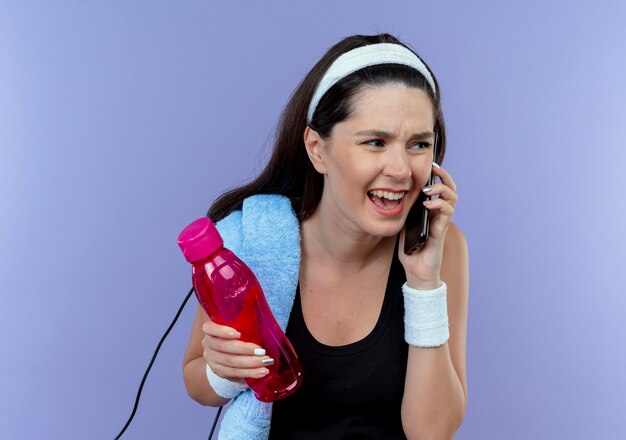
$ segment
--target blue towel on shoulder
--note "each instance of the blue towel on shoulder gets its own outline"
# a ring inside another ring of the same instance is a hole
[[[299,222],[288,198],[277,194],[258,194],[246,198],[243,203],[242,211],[234,211],[215,225],[224,240],[224,245],[248,265],[259,281],[271,309],[281,329],[285,331],[293,304],[299,275],[301,251]],[[226,407],[217,440],[266,440],[269,435],[272,404],[257,400],[252,391],[248,389],[241,393]]]

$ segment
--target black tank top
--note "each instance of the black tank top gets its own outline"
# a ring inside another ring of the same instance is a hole
[[[397,256],[398,239],[397,239],[381,311],[374,329],[362,340],[343,346],[328,346],[317,341],[308,330],[303,317],[298,286],[286,332],[302,364],[304,374],[302,386],[292,395],[273,403],[270,440],[296,439],[300,440],[369,439],[406,439],[401,424],[401,404],[404,388],[408,349],[404,336],[402,284],[406,281],[405,272]]]

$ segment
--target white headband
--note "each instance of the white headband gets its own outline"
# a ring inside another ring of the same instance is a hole
[[[318,104],[323,95],[337,82],[344,77],[362,68],[374,65],[385,64],[402,64],[413,68],[419,71],[426,79],[429,83],[436,96],[436,89],[434,81],[430,73],[424,64],[413,52],[401,45],[392,43],[377,43],[356,48],[345,53],[338,57],[327,70],[323,77],[319,83],[311,101],[307,115],[307,123],[310,123],[313,115]]]

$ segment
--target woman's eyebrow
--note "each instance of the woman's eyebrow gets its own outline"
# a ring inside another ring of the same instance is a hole
[[[390,138],[399,136],[395,133],[379,130],[363,130],[365,131],[360,131],[355,134],[358,135],[373,136],[383,138]],[[425,140],[434,138],[434,134],[431,132],[424,132],[420,133],[416,133],[409,137],[410,140]]]

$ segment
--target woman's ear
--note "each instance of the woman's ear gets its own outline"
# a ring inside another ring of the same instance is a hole
[[[304,142],[307,153],[315,169],[321,174],[326,174],[327,170],[324,153],[325,151],[325,144],[322,138],[317,132],[307,125],[304,132]]]

